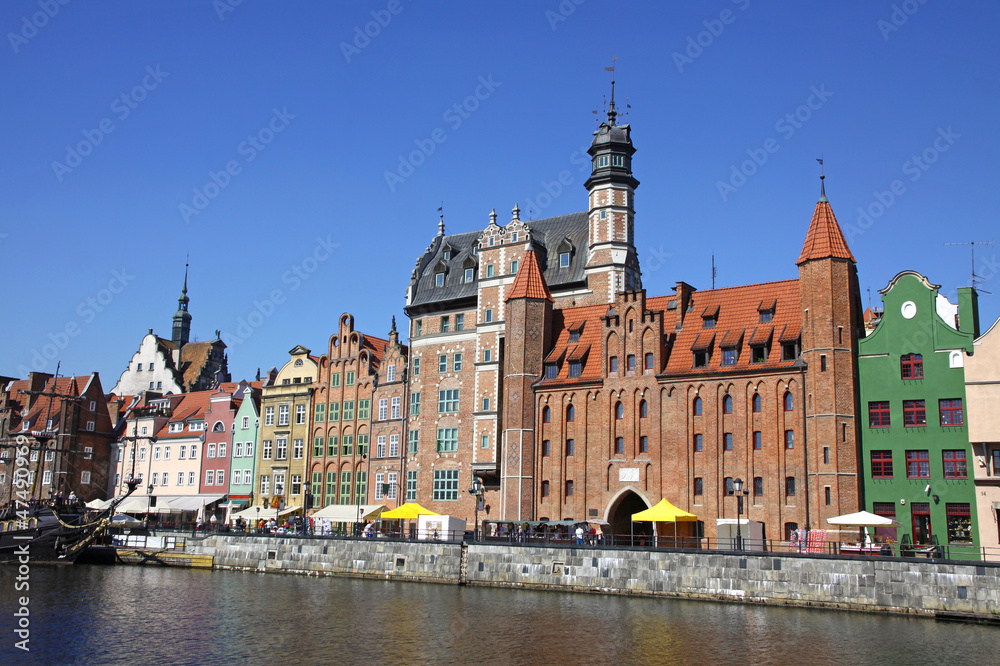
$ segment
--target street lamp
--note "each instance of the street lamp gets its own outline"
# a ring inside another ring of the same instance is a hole
[[[736,550],[742,551],[743,547],[741,529],[741,516],[743,508],[743,502],[744,496],[749,495],[749,490],[743,488],[743,480],[739,478],[733,479],[733,490],[737,497],[737,525]]]
[[[303,510],[302,514],[303,524],[303,536],[308,536],[309,532],[309,527],[307,511],[310,506],[310,497],[311,485],[310,481],[306,480],[303,485]]]
[[[357,520],[354,528],[355,536],[361,536],[361,521],[362,517],[361,512],[361,498],[360,493],[356,491],[358,487],[356,472],[355,477],[355,482],[357,506]],[[364,453],[361,456],[362,464],[366,459],[368,454]]]
[[[475,508],[474,531],[474,540],[478,540],[478,511],[483,501],[484,489],[483,483],[479,477],[474,477],[472,485],[469,489],[468,492],[475,497]]]

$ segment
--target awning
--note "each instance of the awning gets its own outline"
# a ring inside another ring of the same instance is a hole
[[[441,515],[423,507],[419,504],[415,502],[408,502],[393,510],[384,512],[379,516],[383,519],[413,519],[420,515]]]
[[[279,517],[289,515],[296,512],[300,511],[302,507],[300,506],[293,506],[279,511],[278,514]]]
[[[827,519],[827,522],[832,525],[851,526],[863,527],[864,526],[899,526],[900,523],[890,518],[881,516],[865,511],[860,511]]]
[[[384,504],[370,505],[366,504],[360,506],[360,513],[358,505],[352,504],[350,505],[329,505],[312,514],[312,519],[324,519],[334,523],[341,522],[353,523],[358,522],[359,514],[362,521],[373,520],[377,519],[382,512],[388,508]]]
[[[162,498],[166,500],[170,503],[171,507],[178,511],[199,511],[203,505],[207,506],[223,499],[226,495],[211,495],[205,494],[203,495],[177,496],[170,496]],[[158,499],[158,506],[160,500]]]
[[[86,503],[86,506],[91,509],[102,511],[109,507],[115,500],[111,499],[105,500],[96,499]]]
[[[163,497],[157,497],[155,506],[150,506],[150,495],[141,495],[130,498],[117,507],[118,513],[169,513],[177,510],[167,498]]]
[[[697,516],[682,510],[673,505],[664,498],[659,503],[652,507],[643,511],[631,515],[631,521],[671,522],[692,521],[697,521]]]
[[[254,520],[261,519],[269,520],[277,517],[277,509],[256,505],[248,508],[233,515],[232,519]]]

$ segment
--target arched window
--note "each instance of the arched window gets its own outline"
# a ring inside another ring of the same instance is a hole
[[[783,401],[784,405],[784,411],[793,411],[793,398],[791,392],[785,392]]]
[[[754,412],[760,412],[762,405],[762,400],[760,394],[754,394],[752,401],[752,407]]]
[[[646,401],[642,400],[639,406],[639,412],[640,418],[646,418],[648,415],[648,405]]]
[[[723,413],[728,414],[732,414],[733,404],[733,398],[729,395],[725,395],[723,401]]]
[[[218,420],[213,427],[213,432],[224,432],[224,427],[222,422]]]
[[[623,403],[617,402],[615,408],[615,418],[619,420],[624,418],[624,410]]]
[[[575,409],[572,404],[567,407],[566,414],[566,422],[570,422],[575,420]]]
[[[702,399],[699,397],[695,397],[693,404],[693,414],[696,416],[702,415]]]
[[[542,415],[542,423],[549,423],[551,420],[551,409],[547,406],[543,408]]]

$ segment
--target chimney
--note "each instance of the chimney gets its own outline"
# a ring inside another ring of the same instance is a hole
[[[690,285],[682,281],[678,281],[675,288],[677,300],[676,323],[676,330],[681,330],[686,312],[690,303],[693,292],[697,290]]]

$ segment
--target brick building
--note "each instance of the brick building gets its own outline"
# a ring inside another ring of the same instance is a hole
[[[859,509],[856,425],[856,343],[863,327],[855,263],[823,191],[814,211],[798,261],[798,279],[703,292],[679,281],[674,295],[646,298],[634,244],[634,193],[639,183],[631,172],[631,127],[617,124],[613,102],[607,119],[594,134],[587,211],[526,222],[515,204],[510,222],[500,227],[494,210],[484,231],[445,235],[443,222],[413,271],[405,311],[411,319],[407,472],[414,476],[416,499],[436,511],[472,519],[475,500],[467,491],[476,475],[486,484],[486,512],[492,520],[571,519],[607,520],[616,532],[629,532],[628,516],[665,498],[701,517],[706,536],[715,536],[715,519],[736,517],[732,480],[741,477],[750,491],[749,518],[763,521],[767,538],[781,538],[796,527],[826,527],[824,518]]]
[[[399,343],[394,316],[391,329],[377,369],[378,376],[372,399],[371,441],[372,445],[369,452],[368,475],[372,482],[368,497],[375,504],[384,504],[390,508],[394,508],[407,500],[416,500],[416,474],[405,471],[405,449],[408,435],[405,418],[406,405],[409,398],[407,375],[408,359],[406,346]]]

